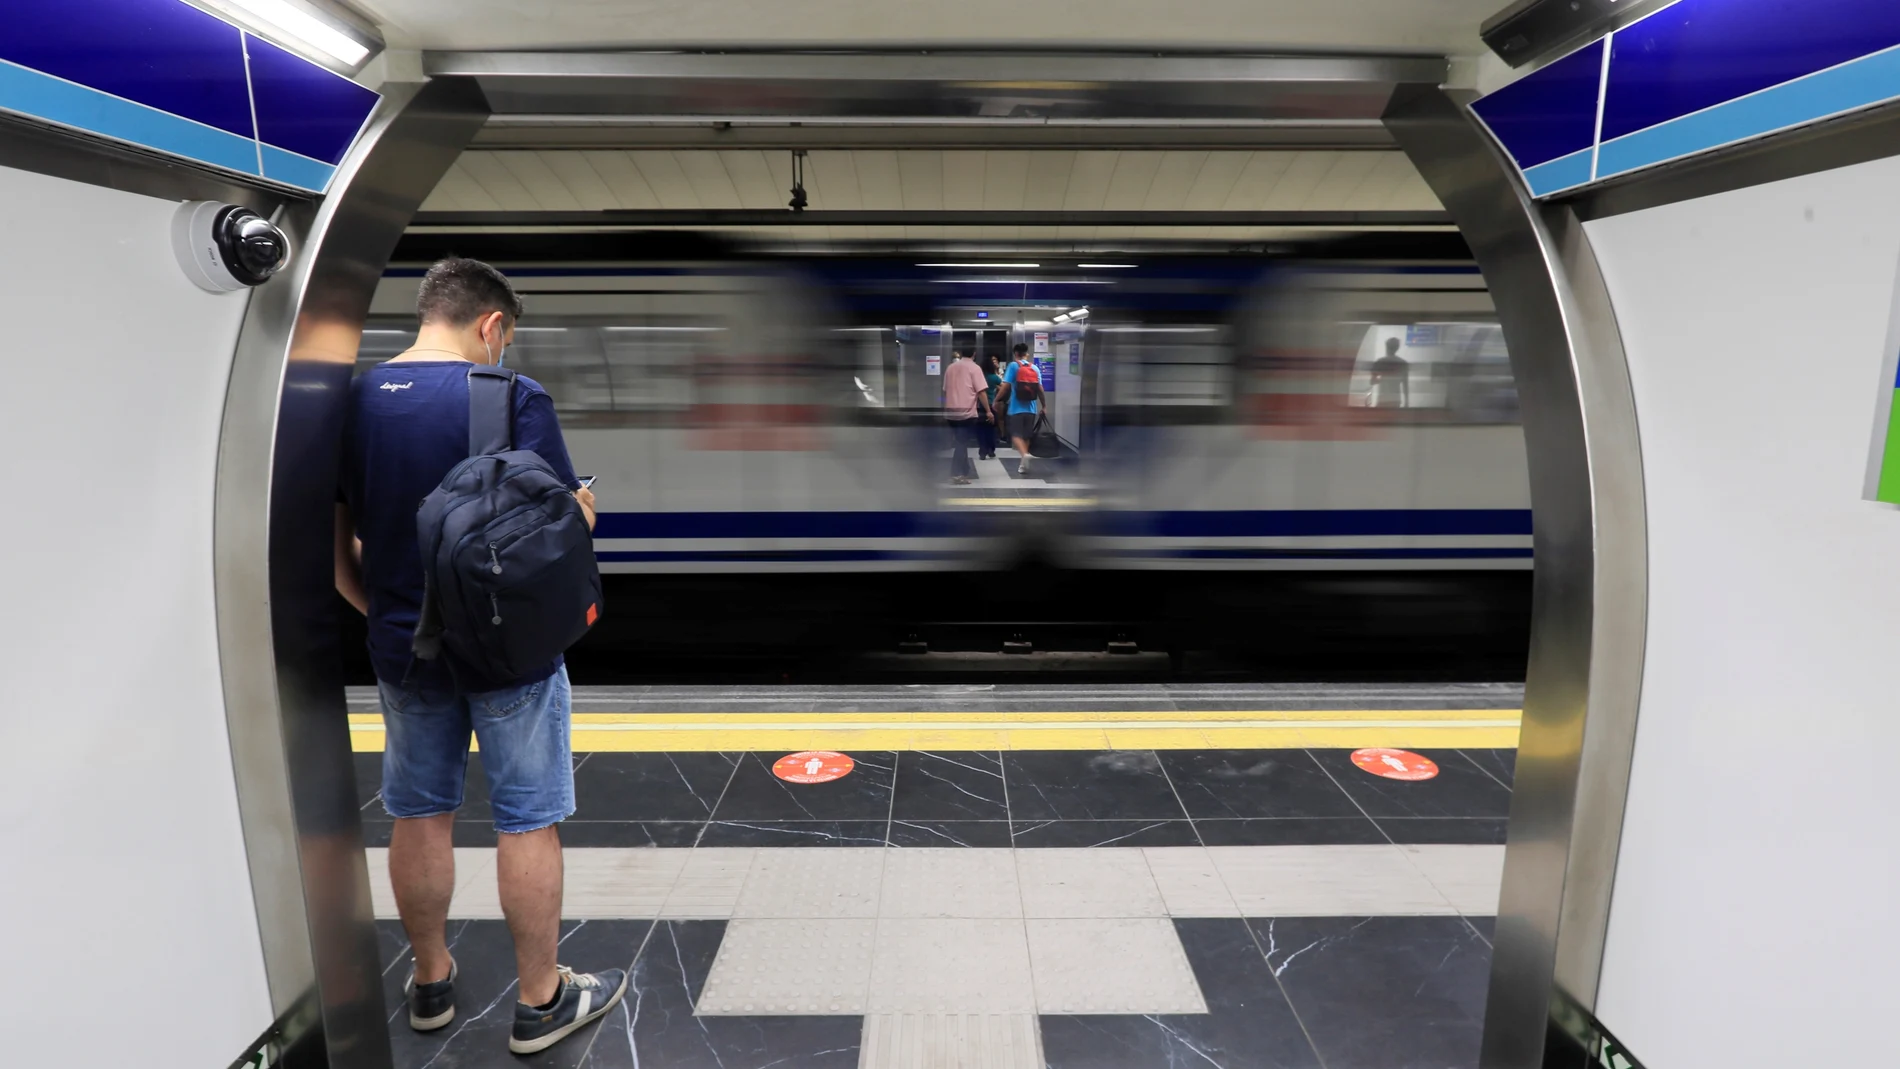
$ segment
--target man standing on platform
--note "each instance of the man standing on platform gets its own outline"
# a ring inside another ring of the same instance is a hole
[[[386,733],[380,798],[394,822],[389,851],[390,881],[414,960],[407,989],[409,1024],[419,1032],[440,1029],[454,1020],[456,966],[444,938],[455,878],[452,823],[461,804],[472,733],[479,742],[496,832],[500,904],[514,943],[519,985],[509,1048],[517,1054],[541,1051],[609,1011],[627,989],[625,970],[578,973],[557,963],[564,871],[558,824],[576,811],[570,739],[571,695],[562,658],[470,694],[440,660],[415,657],[412,644],[426,592],[417,505],[471,454],[470,368],[501,364],[523,306],[508,280],[495,267],[455,257],[431,266],[419,286],[417,340],[408,351],[363,373],[353,382],[344,440],[336,531],[336,586],[368,620],[369,650],[378,681]],[[575,478],[552,401],[533,379],[515,377],[510,408],[513,449],[534,451],[574,495],[590,530],[595,520],[593,494]]]
[[[968,454],[969,447],[976,438],[979,419],[990,419],[991,413],[984,375],[967,351],[957,351],[943,376],[944,414],[953,436],[951,463],[951,482],[960,485],[969,484],[976,477],[976,470]]]

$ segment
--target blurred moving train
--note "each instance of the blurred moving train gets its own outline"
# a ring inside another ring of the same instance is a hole
[[[1483,281],[1470,261],[1234,257],[1107,263],[1072,256],[1012,264],[698,255],[662,260],[515,263],[489,253],[517,281],[527,308],[507,360],[554,396],[578,472],[594,476],[602,513],[596,536],[614,627],[589,640],[601,648],[703,652],[708,642],[751,648],[989,647],[1010,627],[1038,629],[1041,647],[1115,642],[1181,651],[1222,635],[1254,644],[1307,629],[1376,637],[1395,604],[1418,603],[1394,633],[1481,634],[1509,666],[1527,613],[1531,523],[1524,449],[1507,357]],[[1040,479],[1011,479],[1013,450],[974,486],[950,486],[939,386],[953,348],[1006,355],[1017,341],[1031,348],[1066,455]],[[412,341],[414,291],[426,262],[399,255],[377,291],[358,364],[387,360]]]

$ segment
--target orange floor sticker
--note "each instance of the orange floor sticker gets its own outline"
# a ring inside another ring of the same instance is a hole
[[[1353,752],[1351,756],[1354,763],[1363,770],[1382,777],[1406,781],[1421,781],[1437,777],[1440,768],[1431,759],[1409,751],[1387,748],[1365,748]]]
[[[774,774],[782,780],[797,784],[818,784],[837,780],[854,770],[855,762],[848,755],[831,751],[806,751],[788,755],[777,760],[773,767]]]

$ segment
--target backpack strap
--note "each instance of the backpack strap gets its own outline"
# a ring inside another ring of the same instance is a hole
[[[512,448],[512,390],[516,374],[513,370],[499,367],[473,366],[468,372],[469,402],[469,456],[476,456],[508,451]]]

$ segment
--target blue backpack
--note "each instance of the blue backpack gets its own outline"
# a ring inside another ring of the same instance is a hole
[[[426,590],[411,650],[421,660],[444,659],[459,690],[467,694],[502,689],[555,659],[586,633],[600,615],[602,598],[591,533],[574,493],[536,452],[512,449],[514,371],[477,365],[469,370],[469,457],[453,468],[418,507],[417,524]]]

